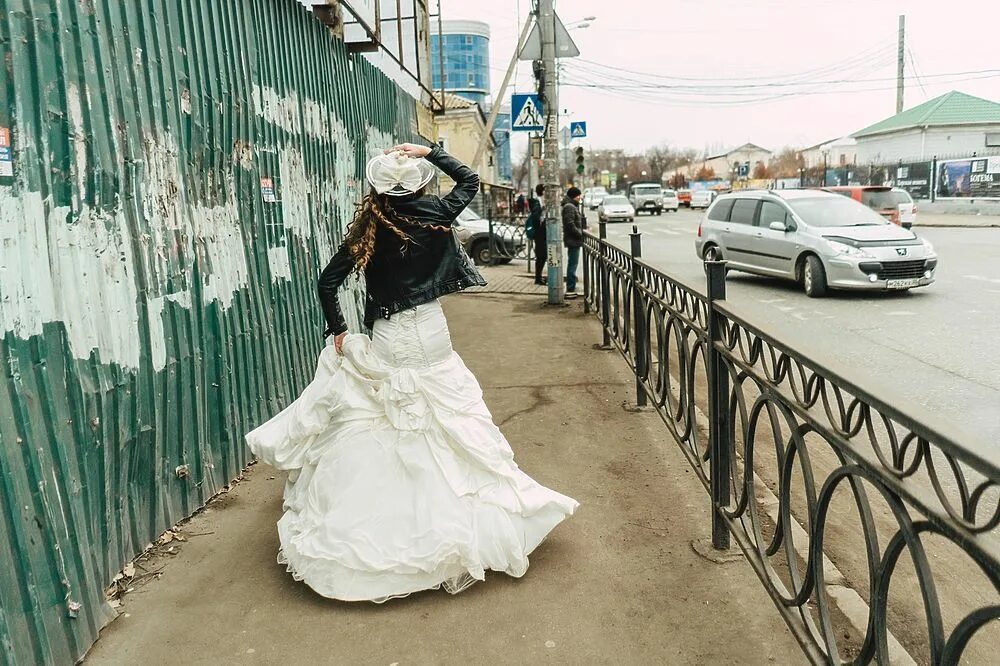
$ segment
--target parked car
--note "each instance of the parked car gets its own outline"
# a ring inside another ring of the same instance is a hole
[[[599,221],[611,222],[622,221],[634,221],[635,209],[626,197],[619,195],[609,195],[604,198],[598,208],[598,215]]]
[[[658,215],[662,214],[663,208],[663,190],[661,184],[651,183],[636,183],[629,186],[629,199],[637,214],[644,211]]]
[[[852,199],[819,190],[784,190],[780,191],[747,191],[720,196],[707,211],[698,229],[695,247],[700,258],[715,257],[728,261],[727,268],[799,281],[809,297],[821,297],[830,289],[883,290],[906,290],[934,283],[938,260],[933,245],[909,231],[891,223],[871,209]]]
[[[677,212],[679,209],[679,198],[677,192],[673,190],[665,190],[662,191],[662,201],[663,209],[668,211]]]
[[[489,221],[467,208],[460,213],[453,228],[463,246],[476,265],[485,265],[490,263]],[[497,258],[497,263],[509,263],[524,252],[527,242],[523,227],[502,223],[494,223],[493,232],[495,240],[494,247],[499,248],[501,256]]]
[[[687,207],[691,207],[692,192],[688,189],[678,189],[677,192],[678,199],[681,206]]]
[[[699,190],[692,193],[691,197],[690,208],[695,209],[707,209],[715,199],[718,194],[712,190]]]
[[[907,229],[911,228],[916,219],[916,206],[910,194],[903,189],[884,186],[834,186],[823,188],[828,191],[847,196],[871,208],[890,221]]]
[[[584,189],[583,194],[583,205],[590,209],[597,209],[604,197],[608,195],[606,188],[602,187],[592,187]]]

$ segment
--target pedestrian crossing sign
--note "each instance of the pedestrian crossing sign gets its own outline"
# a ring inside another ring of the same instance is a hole
[[[538,94],[514,94],[512,98],[512,131],[544,131],[544,110]]]
[[[570,128],[570,133],[572,138],[583,138],[587,137],[587,125],[585,121],[580,121],[578,122],[572,122]]]

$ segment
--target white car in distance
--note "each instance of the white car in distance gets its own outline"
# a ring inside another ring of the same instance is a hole
[[[625,196],[617,195],[609,195],[604,197],[601,203],[597,208],[599,221],[606,222],[615,222],[634,221],[635,213],[635,209]]]
[[[592,210],[598,208],[602,201],[608,194],[606,188],[602,187],[593,187],[587,188],[583,191],[583,205]]]

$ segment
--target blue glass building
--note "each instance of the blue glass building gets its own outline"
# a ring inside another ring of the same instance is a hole
[[[448,91],[476,102],[485,109],[490,100],[489,47],[490,33],[488,24],[476,21],[443,21],[440,39],[436,29],[431,31],[431,67],[433,78],[433,88],[442,89],[441,58],[443,54],[444,75],[443,88]]]
[[[496,147],[497,170],[498,178],[504,183],[512,182],[511,140],[511,116],[510,109],[506,104],[498,114],[494,126],[493,135]]]
[[[489,112],[492,101],[491,96],[489,60],[490,33],[489,24],[477,21],[442,21],[440,40],[436,26],[432,24],[430,44],[431,48],[431,68],[433,79],[433,88],[437,90],[443,88],[447,91],[477,103],[485,113]],[[510,144],[511,124],[510,112],[506,109],[498,115],[493,132],[496,145],[497,173],[501,181],[510,182],[512,177]],[[444,80],[442,85],[442,63]]]

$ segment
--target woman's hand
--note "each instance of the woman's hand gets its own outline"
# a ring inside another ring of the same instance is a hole
[[[424,146],[408,143],[407,143],[397,145],[390,149],[384,150],[385,154],[389,154],[394,152],[398,152],[410,158],[424,158],[431,152],[431,148]]]
[[[346,331],[334,337],[334,343],[336,350],[338,354],[343,355],[343,343],[349,332]]]

